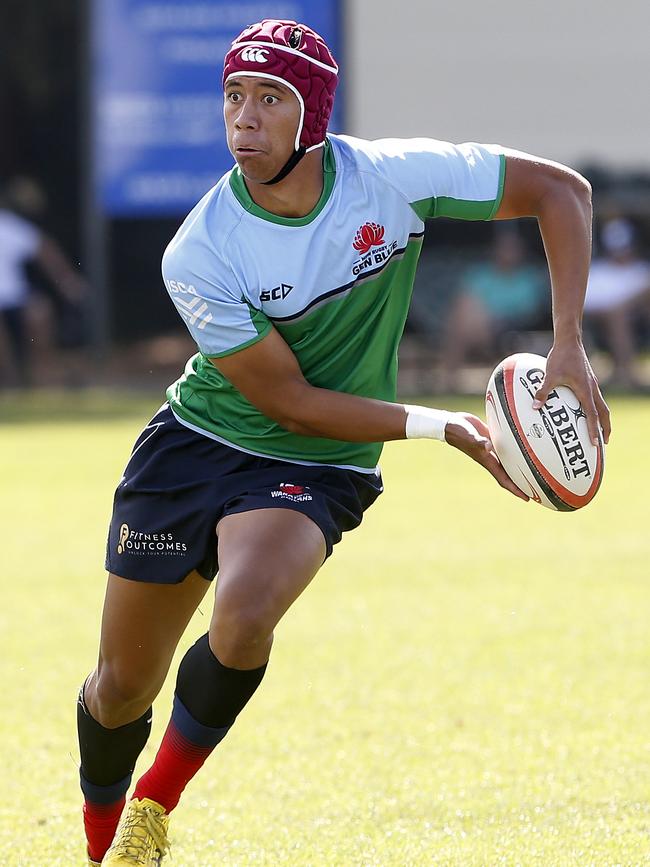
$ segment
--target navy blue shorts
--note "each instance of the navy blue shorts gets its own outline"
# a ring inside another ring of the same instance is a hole
[[[121,577],[150,583],[171,584],[180,582],[192,569],[211,581],[218,569],[216,525],[225,515],[265,508],[283,508],[301,512],[313,520],[323,532],[328,557],[343,533],[360,525],[364,512],[382,492],[381,476],[325,466],[304,466],[244,453],[191,430],[178,422],[166,403],[144,429],[136,442],[123,476],[116,490],[107,544],[106,569]]]

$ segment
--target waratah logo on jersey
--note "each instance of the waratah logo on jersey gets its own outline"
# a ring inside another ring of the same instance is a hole
[[[357,230],[353,244],[353,248],[363,255],[364,255],[370,250],[372,246],[379,246],[383,244],[384,234],[384,227],[374,222],[367,222]]]
[[[352,243],[354,249],[361,254],[361,258],[354,263],[352,270],[354,275],[358,275],[363,271],[374,266],[380,265],[388,259],[397,247],[397,240],[388,244],[384,241],[385,227],[375,222],[368,221],[359,228]]]

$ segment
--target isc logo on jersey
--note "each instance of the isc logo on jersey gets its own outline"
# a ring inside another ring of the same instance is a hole
[[[357,231],[351,246],[361,254],[361,258],[354,263],[352,270],[355,277],[367,269],[381,264],[388,260],[397,247],[397,239],[389,244],[384,242],[385,227],[375,222],[365,222]]]
[[[284,300],[295,286],[288,284],[282,283],[270,290],[263,290],[260,295],[260,300],[263,302]]]
[[[201,297],[193,285],[187,285],[183,282],[171,280],[164,280],[165,284],[181,316],[188,324],[193,326],[198,322],[198,329],[202,330],[213,318],[211,313],[205,313],[208,309],[208,305]],[[186,300],[178,296],[184,294],[194,296],[191,300]]]

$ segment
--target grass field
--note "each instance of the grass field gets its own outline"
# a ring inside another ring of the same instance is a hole
[[[173,866],[238,867],[394,865],[481,865],[626,865],[650,865],[650,553],[648,507],[650,401],[613,401],[615,432],[607,454],[606,478],[597,500],[580,514],[555,514],[507,496],[466,458],[434,442],[397,443],[387,447],[382,463],[387,490],[359,530],[345,540],[278,629],[272,664],[259,692],[205,769],[191,784],[172,821]],[[103,548],[112,492],[136,433],[160,399],[87,396],[50,402],[0,402],[3,593],[0,611],[1,728],[3,788],[0,817],[0,867],[84,864],[74,722],[76,690],[95,660],[103,582]],[[168,715],[171,681],[157,702],[154,733],[138,768],[150,762]],[[181,652],[208,627],[208,599],[182,642]]]

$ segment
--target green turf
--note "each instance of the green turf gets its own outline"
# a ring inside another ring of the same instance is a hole
[[[602,490],[594,504],[577,514],[556,514],[508,496],[465,457],[436,442],[392,443],[382,459],[387,492],[336,552],[278,629],[272,664],[260,691],[202,773],[189,787],[172,823],[173,866],[380,865],[541,865],[641,865],[650,863],[650,632],[648,510],[650,403],[629,399],[613,402],[615,426]],[[0,866],[83,865],[74,721],[76,689],[94,662],[103,585],[103,548],[113,489],[135,434],[159,399],[91,397],[69,398],[51,423],[47,403],[1,401],[0,414],[4,591],[0,611],[0,662],[4,695],[0,717],[4,787],[0,806]],[[157,702],[154,734],[138,768],[149,763],[169,712],[170,683]],[[208,627],[208,599],[183,640],[182,650]]]

